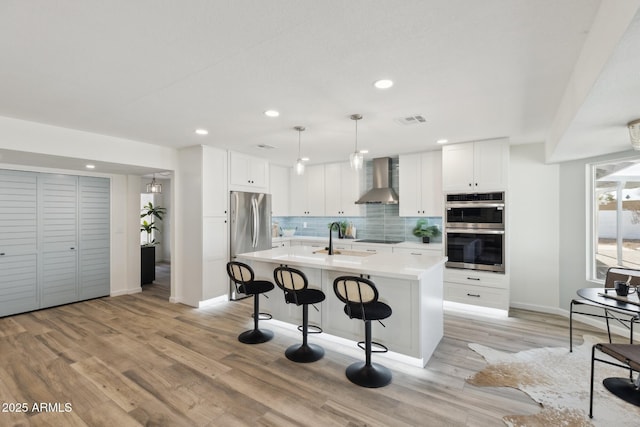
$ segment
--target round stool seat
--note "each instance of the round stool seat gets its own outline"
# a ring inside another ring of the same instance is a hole
[[[364,304],[356,303],[352,303],[345,305],[344,310],[345,314],[350,315],[354,318],[372,320],[380,320],[385,319],[391,316],[392,310],[390,306],[377,300],[376,302]]]
[[[264,293],[274,289],[274,285],[271,282],[262,280],[255,280],[252,282],[239,285],[239,290],[243,293],[248,295],[252,295]]]
[[[299,290],[294,293],[288,293],[284,296],[287,303],[292,303],[298,305],[311,304],[315,304],[321,302],[325,300],[325,294],[321,290],[308,288],[306,289]]]

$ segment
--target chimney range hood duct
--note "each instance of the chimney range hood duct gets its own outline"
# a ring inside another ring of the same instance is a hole
[[[355,202],[357,204],[398,204],[398,196],[394,190],[390,187],[390,172],[391,158],[387,157],[373,159],[373,187]]]

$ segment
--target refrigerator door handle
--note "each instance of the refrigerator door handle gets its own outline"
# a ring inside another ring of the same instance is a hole
[[[252,226],[251,230],[252,236],[251,234],[252,247],[255,248],[257,244],[257,240],[258,232],[257,234],[258,222],[258,214],[257,209],[256,202],[255,198],[251,198],[251,214]]]
[[[254,200],[255,208],[254,212],[255,212],[256,225],[255,242],[254,247],[257,247],[260,240],[261,232],[261,225],[260,216],[259,203],[256,198]]]

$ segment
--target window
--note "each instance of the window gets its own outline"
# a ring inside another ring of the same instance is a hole
[[[640,159],[625,159],[627,160],[592,165],[592,195],[593,217],[592,266],[591,279],[604,280],[607,269],[613,266],[622,266],[640,269]]]

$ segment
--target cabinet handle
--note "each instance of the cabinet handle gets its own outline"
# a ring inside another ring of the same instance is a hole
[[[478,294],[467,293],[467,296],[474,297],[478,297],[479,299],[480,295]]]
[[[0,256],[4,256],[5,255],[4,251],[3,253],[0,253]]]
[[[366,251],[371,252],[376,252],[376,250],[374,249],[366,249]]]
[[[478,183],[475,183],[475,186],[478,186]]]
[[[472,185],[472,183],[467,184],[471,187]]]
[[[412,255],[423,255],[420,253],[412,253],[414,252],[410,253]]]
[[[473,280],[478,281],[482,280],[479,278],[471,277],[467,277],[468,280]]]
[[[75,250],[75,247],[70,247],[70,250]]]

